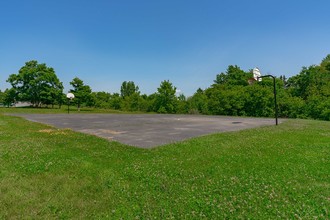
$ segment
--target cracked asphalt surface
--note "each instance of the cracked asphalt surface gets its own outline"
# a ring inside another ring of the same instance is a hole
[[[11,114],[13,115],[23,117],[31,121],[47,124],[59,128],[68,128],[76,131],[94,135],[110,140],[114,140],[129,145],[144,148],[150,148],[187,139],[194,137],[215,133],[230,131],[234,131],[262,126],[274,125],[274,119],[268,118],[247,118],[237,117],[215,116],[187,115],[174,115],[152,114]]]

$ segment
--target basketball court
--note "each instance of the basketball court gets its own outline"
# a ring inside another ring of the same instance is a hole
[[[266,118],[248,118],[236,117],[214,116],[188,115],[174,115],[152,114],[14,114],[17,116],[23,117],[31,121],[47,124],[59,128],[68,128],[76,131],[94,135],[110,140],[116,141],[133,146],[144,148],[150,148],[187,139],[194,137],[215,133],[230,131],[234,131],[262,126],[274,125],[274,119]]]

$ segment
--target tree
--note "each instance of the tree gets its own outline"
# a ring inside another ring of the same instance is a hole
[[[155,104],[154,108],[156,112],[161,113],[176,113],[177,103],[177,98],[175,94],[176,93],[176,89],[169,80],[166,80],[161,82],[160,86],[157,90],[156,96],[155,99]]]
[[[294,97],[302,98],[305,103],[305,108],[304,115],[312,118],[317,119],[330,120],[330,82],[330,54],[324,59],[323,59],[320,65],[314,65],[307,67],[303,67],[301,71],[298,75],[289,78],[288,83],[288,92]]]
[[[133,95],[135,93],[139,93],[139,87],[134,85],[136,84],[132,81],[124,81],[121,86],[120,93],[121,91],[121,97],[123,98]]]
[[[140,93],[134,93],[130,95],[125,97],[126,98],[122,99],[121,105],[121,109],[125,111],[139,111],[141,110],[141,106],[143,101],[142,97],[138,94]]]
[[[283,87],[286,88],[288,84],[287,79],[285,75],[281,75],[279,78],[282,82],[283,83]]]
[[[255,85],[244,87],[244,88],[241,92],[243,95],[242,100],[244,104],[243,109],[245,112],[247,116],[262,117],[270,117],[274,116],[275,112],[274,105],[274,99],[272,86],[265,86],[261,84],[253,84]],[[263,82],[265,81],[267,80],[263,80]]]
[[[26,101],[31,102],[35,106],[39,106],[42,104],[53,104],[62,96],[63,90],[63,86],[57,77],[53,68],[47,67],[46,64],[40,64],[36,61],[32,60],[33,61],[26,62],[24,66],[20,69],[18,74],[11,74],[7,81],[11,84],[17,95],[16,99],[22,101]]]
[[[116,110],[120,110],[122,101],[124,100],[121,98],[119,93],[113,93],[111,97],[110,104],[111,108],[115,109]]]
[[[189,106],[186,96],[184,94],[180,94],[177,98],[178,102],[177,100],[177,109],[176,113],[183,114],[185,114],[189,112]]]
[[[330,54],[328,54],[322,61],[320,65],[321,67],[328,71],[330,71]]]
[[[78,111],[80,111],[81,105],[91,103],[92,99],[92,91],[90,87],[91,86],[85,85],[83,81],[77,77],[75,77],[70,83],[73,88],[69,91],[74,94],[75,98],[74,97],[74,101],[77,105]]]
[[[106,92],[93,92],[92,94],[94,98],[95,101],[94,106],[98,108],[106,108],[104,109],[110,108],[110,106],[111,94]]]
[[[0,90],[0,105],[3,104],[4,94],[5,93]]]
[[[140,96],[139,87],[135,85],[136,84],[132,81],[124,81],[121,86],[121,96],[123,99],[121,103],[121,108],[122,110],[131,111],[139,111],[142,100],[142,99]]]
[[[145,108],[147,112],[156,112],[156,99],[158,95],[157,93],[153,93],[149,95],[150,96],[144,95],[142,96],[144,100],[144,110]]]
[[[200,87],[194,94],[193,96],[188,98],[189,112],[189,113],[194,114],[208,114],[208,107],[207,102],[208,104],[208,99],[204,92]]]
[[[237,65],[233,66],[234,65],[229,65],[225,73],[221,73],[217,75],[216,74],[216,78],[214,81],[215,84],[219,84],[236,85],[244,85],[242,86],[248,85],[248,79],[252,77],[252,73],[249,73],[245,72],[238,67]]]
[[[140,100],[139,107],[141,112],[142,111],[147,112],[152,111],[152,107],[153,103],[152,100],[153,100],[151,96],[153,95],[151,95],[149,96],[145,94],[139,96],[142,98]]]
[[[50,80],[49,85],[51,85],[46,87],[40,92],[41,98],[41,102],[48,105],[48,104],[52,105],[52,108],[54,108],[54,104],[56,103],[60,105],[58,106],[61,106],[63,102],[63,88],[64,88],[61,82],[60,83],[56,76],[54,75],[50,75],[49,78]]]
[[[218,86],[210,88],[205,91],[205,92],[208,98],[209,96],[208,105],[208,109],[211,114],[228,115],[240,116],[245,115],[247,114],[244,108],[245,102],[246,101],[245,90],[246,87],[240,86],[232,86],[218,85]]]
[[[2,101],[5,107],[6,106],[8,107],[11,106],[14,102],[15,104],[16,90],[13,88],[9,89],[6,89],[3,94],[3,99]]]

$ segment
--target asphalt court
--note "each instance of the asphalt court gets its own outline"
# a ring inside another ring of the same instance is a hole
[[[234,131],[262,126],[274,125],[274,119],[268,118],[246,118],[238,117],[216,116],[186,115],[143,114],[14,114],[17,116],[23,117],[31,121],[47,124],[59,128],[68,128],[76,131],[94,135],[110,140],[114,140],[129,145],[144,148],[150,148],[187,139],[194,137],[215,133],[230,131]]]

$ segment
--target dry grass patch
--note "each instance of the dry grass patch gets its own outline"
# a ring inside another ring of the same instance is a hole
[[[50,128],[48,129],[41,129],[37,132],[42,133],[46,133],[50,135],[68,135],[69,132],[73,130],[69,129],[60,129]]]

